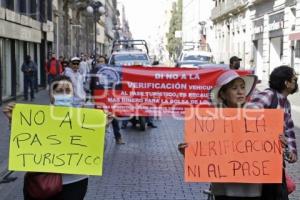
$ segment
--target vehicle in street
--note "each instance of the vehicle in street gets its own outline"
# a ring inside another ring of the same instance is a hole
[[[146,41],[144,40],[114,40],[112,48],[112,52],[108,62],[109,65],[118,66],[139,66],[150,67],[153,65],[157,65],[158,63],[159,62],[155,61],[154,60],[152,64],[150,59],[148,46]],[[140,130],[145,131],[146,129],[146,117],[142,116],[136,116],[130,119],[130,120],[132,124],[139,124],[139,126]]]
[[[145,40],[117,40],[113,42],[112,52],[108,62],[109,65],[122,66],[151,66],[151,60],[150,62],[149,52],[147,44]]]
[[[210,52],[194,50],[183,50],[180,55],[177,61],[176,62],[176,67],[185,68],[198,68],[198,66],[205,64],[213,63],[213,54]]]

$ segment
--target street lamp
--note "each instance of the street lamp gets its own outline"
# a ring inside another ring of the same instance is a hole
[[[90,5],[86,8],[88,13],[93,14],[94,23],[95,29],[95,35],[94,47],[95,55],[96,57],[97,49],[96,51],[97,45],[97,23],[100,19],[100,18],[104,13],[105,15],[105,8],[103,4],[99,1],[92,1]]]

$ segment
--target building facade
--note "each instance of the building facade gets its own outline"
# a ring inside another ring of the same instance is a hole
[[[300,4],[299,1],[296,5],[296,20],[295,29],[289,36],[290,41],[291,39],[292,57],[292,62],[291,62],[298,74],[300,73]]]
[[[64,0],[53,0],[54,20],[54,30],[55,34],[54,39],[54,52],[59,56],[63,56],[69,58],[76,55],[78,56],[82,53],[90,55],[96,54],[103,54],[105,50],[105,31],[104,33],[105,25],[105,15],[101,16],[100,19],[95,21],[94,13],[87,13],[87,7],[95,1],[85,0],[76,0],[72,1]],[[101,2],[104,8],[105,6],[106,1],[102,0],[96,0]]]
[[[242,68],[247,69],[253,69],[260,80],[267,81],[272,70],[276,67],[282,65],[288,65],[294,67],[298,73],[300,70],[300,24],[300,9],[298,0],[272,0],[268,1],[260,0],[215,0],[215,6],[212,11],[211,19],[213,20],[216,45],[214,52],[217,62],[221,62],[228,63],[230,57],[234,55],[243,59],[242,64]]]
[[[297,0],[281,0],[267,1],[251,0],[249,8],[251,11],[251,19],[253,27],[252,34],[253,59],[256,73],[261,80],[268,80],[269,75],[274,68],[281,65],[287,65],[295,67],[295,47],[298,48],[294,41],[289,37],[296,29],[296,10]]]
[[[128,40],[132,39],[132,35],[130,30],[129,23],[126,17],[126,13],[125,6],[122,2],[118,2],[117,5],[118,12],[118,16],[116,20],[114,31],[115,31],[116,37],[118,39],[124,40]]]
[[[214,3],[211,1],[188,0],[187,0],[183,0],[182,17],[182,39],[183,43],[188,42],[194,42],[201,46],[201,50],[204,50],[209,51],[210,49],[207,44],[207,37],[210,30],[209,28],[211,24],[210,17],[211,13],[211,9],[213,8]]]
[[[237,56],[243,59],[241,62],[242,67],[246,69],[250,67],[250,63],[251,57],[250,52],[252,51],[249,45],[251,42],[251,34],[250,34],[252,26],[250,22],[250,11],[248,7],[248,1],[244,0],[214,0],[215,6],[212,10],[211,17],[213,24],[215,45],[213,49],[214,56],[217,63],[229,63],[230,56]]]
[[[14,99],[19,95],[23,93],[23,74],[21,71],[21,66],[24,61],[24,57],[27,55],[31,55],[32,59],[37,63],[36,85],[45,85],[46,83],[44,67],[44,61],[47,56],[47,52],[52,49],[53,38],[54,40],[52,17],[52,0],[38,1],[40,0],[0,0],[0,73],[1,77],[0,90],[0,103],[5,100]]]
[[[114,28],[115,30],[115,25],[117,22],[118,11],[117,10],[117,1],[115,0],[106,0],[106,6],[105,25],[105,47],[106,51],[105,54],[110,55],[110,52],[112,48],[112,44],[114,39],[115,39],[115,35]]]

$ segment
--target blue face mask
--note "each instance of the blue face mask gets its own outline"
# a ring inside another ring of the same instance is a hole
[[[64,106],[68,107],[72,106],[73,100],[73,96],[71,95],[60,94],[58,95],[54,95],[54,105],[57,106]]]

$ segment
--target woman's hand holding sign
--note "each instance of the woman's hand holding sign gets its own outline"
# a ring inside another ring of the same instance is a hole
[[[3,108],[3,112],[5,115],[9,120],[11,123],[12,113],[12,112],[16,104],[13,102],[8,104]]]

